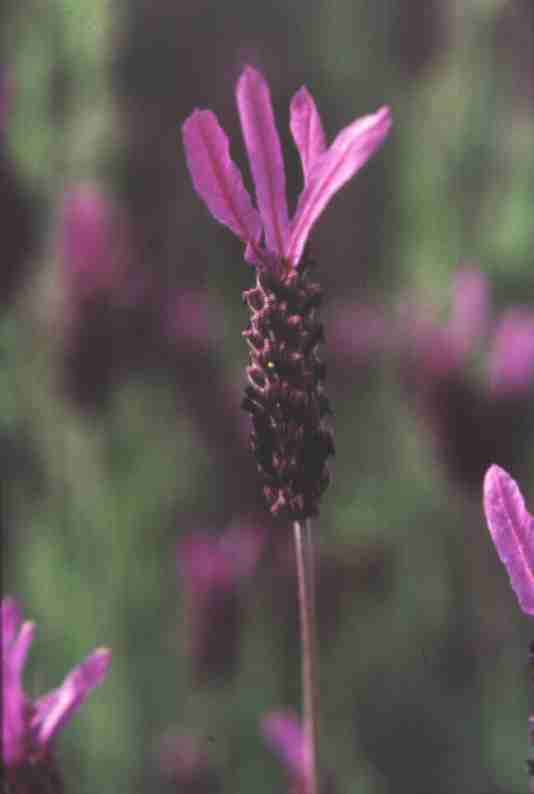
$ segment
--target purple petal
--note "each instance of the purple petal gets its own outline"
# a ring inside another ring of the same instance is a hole
[[[290,126],[292,134],[300,155],[304,177],[306,185],[310,171],[315,162],[325,150],[325,137],[320,117],[314,100],[304,85],[294,96],[290,105]]]
[[[261,732],[266,741],[275,754],[279,757],[291,776],[305,780],[307,773],[307,766],[303,731],[299,719],[289,712],[278,711],[270,713],[261,722]]]
[[[13,642],[16,634],[22,622],[22,615],[17,603],[12,597],[3,597],[1,604],[1,618],[2,654],[4,655]]]
[[[489,287],[487,278],[481,271],[475,268],[466,267],[456,273],[453,282],[453,298],[450,317],[447,327],[447,332],[453,345],[459,356],[463,358],[471,352],[484,335],[488,326],[490,304],[489,297]]]
[[[494,465],[487,471],[484,482],[484,507],[487,523],[498,553],[508,572],[512,585],[523,611],[529,614],[534,614],[534,518],[527,512],[523,498],[515,481],[500,467]]]
[[[32,720],[32,729],[36,745],[44,750],[50,740],[86,699],[89,692],[103,681],[107,673],[111,659],[111,650],[104,648],[99,648],[92,653],[78,666],[67,675],[61,686],[39,699],[35,704],[35,710]]]
[[[284,166],[279,138],[275,123],[269,88],[261,73],[247,65],[238,81],[236,92],[238,108],[244,137],[256,190],[257,203],[264,226],[267,246],[273,252],[281,256],[286,254],[289,231],[288,213],[286,199]]]
[[[258,213],[254,208],[249,194],[244,186],[241,173],[229,156],[229,141],[212,111],[196,109],[183,124],[182,131],[187,163],[195,189],[216,219],[227,226],[245,242],[257,242],[261,235],[261,221]]]
[[[489,378],[493,389],[501,394],[516,395],[521,395],[534,385],[534,312],[527,309],[516,308],[508,311],[502,317],[496,331],[492,348],[489,355]]]
[[[291,227],[291,235],[288,254],[288,258],[293,265],[297,265],[300,259],[309,234],[313,225],[336,192],[359,170],[382,143],[391,126],[391,116],[388,107],[383,107],[374,114],[360,118],[340,132],[330,147],[316,161],[309,176],[308,182],[299,199],[296,212]]]
[[[24,760],[27,750],[26,716],[27,708],[26,700],[22,684],[22,677],[27,654],[34,636],[35,626],[30,622],[23,623],[18,632],[18,637],[10,633],[14,628],[15,634],[20,624],[20,615],[15,613],[14,609],[15,603],[12,599],[5,599],[10,602],[5,611],[2,603],[2,619],[5,614],[11,624],[9,630],[6,634],[11,634],[9,645],[3,645],[2,652],[2,759],[6,765],[14,765]]]

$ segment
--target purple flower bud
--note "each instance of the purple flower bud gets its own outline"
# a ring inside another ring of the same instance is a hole
[[[82,705],[90,691],[105,679],[111,659],[111,651],[101,648],[94,651],[79,665],[70,672],[59,687],[33,702],[28,699],[23,689],[22,678],[27,655],[35,632],[35,625],[30,622],[23,622],[20,610],[14,599],[5,597],[1,604],[2,634],[2,760],[7,772],[7,777],[15,792],[60,791],[60,784],[52,757],[51,744],[58,731]],[[45,783],[50,787],[52,778],[55,782],[53,789],[47,789]]]

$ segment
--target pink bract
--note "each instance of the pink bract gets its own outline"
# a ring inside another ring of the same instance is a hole
[[[314,101],[304,86],[292,98],[290,109],[290,128],[301,159],[304,176],[304,185],[293,220],[289,220],[285,186],[284,163],[268,85],[260,72],[247,65],[238,80],[236,93],[239,115],[255,187],[258,211],[254,208],[238,168],[230,158],[228,139],[212,111],[196,109],[183,125],[183,138],[188,166],[195,189],[216,219],[227,226],[246,243],[245,258],[258,267],[272,267],[275,260],[283,260],[295,268],[299,263],[312,227],[335,193],[360,169],[383,142],[391,126],[391,116],[388,107],[383,107],[375,113],[356,120],[341,131],[330,146],[326,147],[322,123]],[[262,232],[265,240],[261,246]]]
[[[500,558],[505,566],[522,610],[529,614],[534,614],[534,517],[528,513],[522,495],[516,482],[500,467],[493,465],[487,471],[484,482],[484,507],[486,518],[490,532]]]
[[[23,689],[22,678],[27,654],[35,633],[35,625],[31,622],[23,622],[20,609],[13,598],[7,597],[2,600],[1,610],[2,656],[2,760],[6,767],[14,767],[27,762],[34,762],[46,754],[50,742],[58,731],[85,700],[90,690],[102,682],[106,676],[111,659],[111,651],[104,648],[97,649],[67,675],[61,686],[33,702],[28,700]]]

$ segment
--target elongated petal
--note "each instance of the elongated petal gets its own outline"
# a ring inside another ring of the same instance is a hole
[[[19,631],[20,615],[12,611],[10,619],[9,612],[16,603],[10,599],[11,603],[6,610],[2,609],[2,618],[7,612],[12,625],[9,634],[13,628],[17,636],[12,635],[9,645],[5,645],[2,650],[2,759],[6,766],[15,765],[23,760],[27,752],[26,719],[27,705],[22,683],[22,676],[28,651],[34,637],[35,625],[30,622],[23,623]]]
[[[288,214],[285,187],[285,179],[284,166],[279,138],[275,123],[269,87],[259,72],[248,66],[244,70],[238,82],[236,92],[239,113],[244,137],[256,190],[257,203],[264,226],[267,247],[276,254],[285,256],[289,232]]]
[[[389,109],[385,106],[375,113],[357,120],[340,132],[330,147],[317,159],[310,172],[308,182],[299,199],[295,216],[292,223],[288,257],[293,265],[297,265],[301,257],[308,237],[313,225],[336,192],[359,170],[382,143],[391,126],[391,118]]]
[[[325,136],[320,117],[314,100],[304,85],[297,92],[292,99],[290,106],[290,127],[296,145],[300,155],[304,177],[305,184],[307,183],[310,171],[315,162],[325,150]]]
[[[3,597],[1,605],[1,623],[2,653],[4,655],[13,642],[17,632],[22,622],[22,615],[17,603],[12,597]]]
[[[182,131],[187,163],[195,189],[216,219],[227,226],[239,237],[246,242],[257,242],[261,235],[261,221],[258,213],[254,208],[249,194],[244,186],[240,171],[230,157],[228,138],[220,126],[215,115],[211,111],[196,109],[183,124]]]
[[[103,681],[107,673],[111,659],[111,650],[104,648],[99,648],[92,653],[78,666],[67,675],[61,686],[39,699],[35,704],[35,711],[32,721],[32,731],[35,743],[41,750],[45,750],[49,741],[86,699],[89,692]]]
[[[488,526],[498,553],[508,572],[512,585],[523,611],[529,614],[534,614],[534,518],[527,512],[523,498],[515,481],[500,467],[494,465],[487,471],[484,482],[484,507]]]

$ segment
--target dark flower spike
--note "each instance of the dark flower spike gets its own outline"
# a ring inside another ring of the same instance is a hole
[[[484,482],[484,508],[488,526],[498,553],[508,572],[512,586],[517,596],[521,609],[528,614],[534,614],[534,517],[527,511],[522,495],[516,482],[500,467],[493,465],[487,471]]]
[[[302,162],[304,185],[293,219],[289,219],[286,196],[284,164],[268,86],[261,74],[248,65],[238,80],[236,95],[241,124],[255,186],[258,211],[254,207],[236,165],[230,160],[228,141],[215,116],[208,110],[195,110],[182,127],[188,165],[195,188],[216,219],[228,226],[246,245],[245,258],[257,268],[256,287],[243,293],[252,316],[244,335],[249,346],[248,384],[243,406],[252,416],[254,430],[251,439],[269,508],[273,514],[299,522],[317,514],[320,497],[330,481],[326,461],[334,452],[332,437],[323,420],[330,410],[323,388],[325,369],[317,354],[318,345],[323,341],[323,328],[316,315],[321,302],[321,287],[309,281],[302,255],[312,227],[334,194],[359,170],[382,143],[391,126],[390,111],[385,107],[348,125],[327,149],[322,124],[313,99],[304,86],[293,96],[290,109],[290,128]]]

